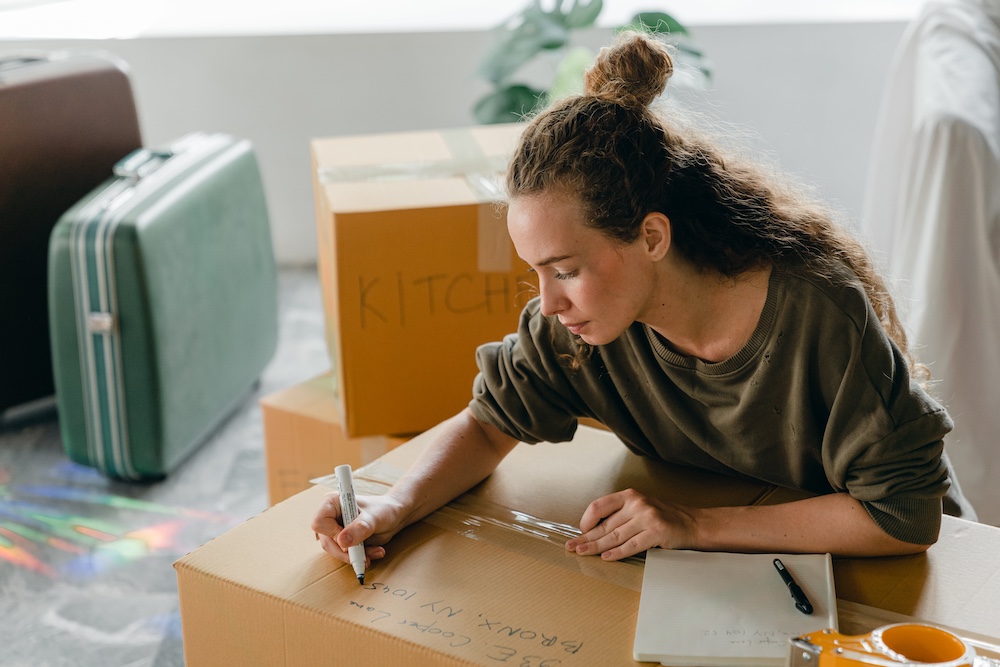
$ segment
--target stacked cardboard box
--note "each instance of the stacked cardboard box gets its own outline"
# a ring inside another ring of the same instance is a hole
[[[354,469],[371,462],[408,439],[404,436],[371,436],[352,438],[346,435],[340,416],[340,405],[334,387],[332,376],[327,373],[263,398],[261,404],[264,432],[269,501],[273,505],[312,486],[309,480],[331,473],[338,464],[350,464]]]
[[[309,479],[330,473],[335,465],[346,462],[355,467],[367,463],[405,439],[405,434],[421,432],[460,411],[469,401],[476,370],[474,354],[477,346],[515,331],[520,310],[534,292],[534,277],[517,257],[508,236],[497,183],[520,130],[518,124],[455,130],[316,139],[311,144],[316,202],[319,270],[332,372],[265,398],[262,402],[271,503],[307,488]]]
[[[422,432],[456,413],[469,402],[475,372],[475,347],[515,331],[521,309],[538,286],[525,263],[518,259],[507,233],[499,178],[522,127],[517,124],[464,129],[317,139],[311,144],[317,217],[318,259],[330,357],[347,434],[352,437]]]
[[[318,487],[302,492],[177,561],[186,664],[190,667],[224,664],[287,665],[347,664],[440,665],[630,665],[642,574],[642,561],[609,562],[567,553],[563,546],[590,500],[627,486],[662,498],[700,506],[767,504],[797,499],[802,495],[761,484],[671,466],[632,455],[610,432],[582,427],[572,443],[519,445],[483,484],[396,536],[360,587],[351,569],[322,552],[308,525],[327,489]],[[869,624],[913,617],[989,638],[1000,637],[1000,579],[995,574],[995,555],[1000,549],[1000,529],[946,517],[940,541],[925,554],[897,558],[835,559],[836,588],[845,610],[872,609]],[[395,480],[434,434],[430,432],[414,438],[356,473],[359,493],[379,493]],[[842,631],[872,630],[848,626],[841,614]]]

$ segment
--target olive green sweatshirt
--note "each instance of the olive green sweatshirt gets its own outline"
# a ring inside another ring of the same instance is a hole
[[[943,453],[943,438],[953,427],[947,412],[910,379],[906,361],[882,328],[862,288],[775,270],[770,278],[766,303],[752,337],[734,357],[716,364],[677,354],[653,329],[637,321],[612,343],[595,348],[576,370],[566,360],[578,353],[578,343],[556,318],[542,316],[537,298],[523,310],[517,333],[478,348],[479,370],[470,407],[476,417],[525,442],[562,442],[573,438],[579,417],[589,417],[606,424],[634,452],[663,460],[819,494],[845,491],[862,503],[881,529],[897,539],[918,544],[933,544],[939,532],[943,497],[950,492],[950,467]],[[951,488],[949,506],[970,509],[957,487]]]

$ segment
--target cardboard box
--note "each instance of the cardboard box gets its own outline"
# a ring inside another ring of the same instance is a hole
[[[374,460],[406,441],[408,437],[374,436],[351,438],[345,434],[339,412],[340,408],[331,374],[327,373],[286,389],[271,394],[260,400],[263,420],[269,500],[272,505],[312,486],[309,480],[332,473],[336,465],[348,463],[355,469]]]
[[[311,141],[318,242],[318,262],[326,320],[327,342],[342,404],[347,433],[352,436],[422,432],[460,411],[469,402],[475,372],[475,347],[515,331],[521,308],[534,293],[538,282],[517,257],[506,231],[505,211],[496,203],[501,197],[498,177],[521,129],[517,124],[454,130],[317,139]]]
[[[318,487],[299,493],[177,561],[186,664],[190,667],[223,664],[288,665],[345,664],[404,665],[630,665],[643,569],[639,559],[613,563],[567,553],[562,545],[590,500],[627,486],[698,506],[784,502],[803,496],[795,492],[658,463],[631,455],[611,433],[583,427],[573,443],[519,445],[487,481],[433,515],[400,533],[389,546],[389,555],[369,570],[365,586],[359,586],[351,569],[322,553],[308,525],[327,489]],[[1000,547],[1000,530],[946,517],[941,543],[920,557],[836,560],[837,597],[852,599],[851,612],[867,603],[992,637],[1000,635],[1000,580],[995,571],[995,555]],[[433,430],[398,448],[357,473],[359,492],[378,493],[386,489],[433,434]]]

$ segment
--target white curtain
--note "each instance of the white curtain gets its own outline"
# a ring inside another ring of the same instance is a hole
[[[983,522],[1000,525],[1000,362],[1000,0],[951,0],[929,2],[906,32],[893,62],[878,124],[862,219],[864,232],[896,286],[904,321],[917,357],[932,369],[932,393],[947,406],[957,426],[945,443],[962,487]]]

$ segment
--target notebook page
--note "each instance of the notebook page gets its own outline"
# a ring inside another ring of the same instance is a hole
[[[747,554],[651,549],[647,552],[634,647],[634,659],[681,666],[722,664],[783,665],[787,654],[789,638],[827,628],[837,628],[836,602],[832,571],[832,560],[829,554]],[[779,557],[813,604],[814,612],[810,616],[800,612],[773,564],[775,557]]]

